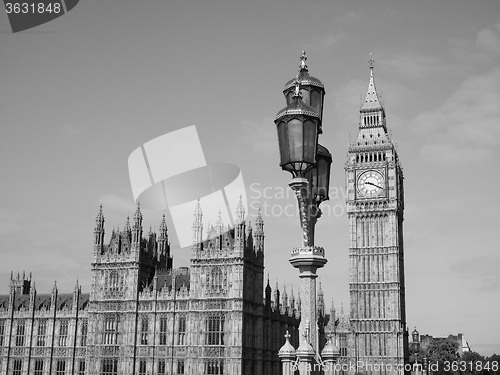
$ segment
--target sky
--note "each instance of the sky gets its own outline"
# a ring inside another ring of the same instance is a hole
[[[265,266],[272,286],[298,291],[298,272],[288,262],[291,248],[301,245],[301,229],[295,212],[296,202],[287,186],[291,176],[280,169],[274,116],[286,104],[281,92],[285,83],[297,74],[301,50],[307,51],[309,72],[323,82],[326,91],[321,142],[332,152],[331,196],[316,227],[316,244],[325,248],[328,264],[318,272],[328,307],[333,299],[337,308],[349,306],[348,220],[345,211],[345,164],[348,141],[357,135],[360,103],[366,94],[369,76],[368,60],[373,52],[375,84],[386,108],[387,123],[404,169],[405,199],[404,241],[407,318],[408,328],[436,336],[463,333],[473,350],[485,355],[500,353],[499,327],[500,305],[500,257],[497,237],[500,178],[497,165],[500,155],[500,1],[429,1],[296,1],[178,1],[84,0],[66,15],[32,29],[12,34],[6,13],[0,11],[0,294],[7,294],[11,271],[32,273],[38,293],[49,293],[55,280],[61,293],[72,291],[77,279],[85,293],[90,291],[90,268],[95,218],[102,200],[108,240],[113,227],[123,227],[127,216],[135,211],[127,163],[130,153],[153,138],[195,124],[206,160],[239,166],[244,179],[251,219],[261,207],[265,223]],[[174,266],[189,266],[189,252],[171,237]],[[145,228],[159,226],[162,210],[143,210]],[[178,158],[190,158],[189,148]]]

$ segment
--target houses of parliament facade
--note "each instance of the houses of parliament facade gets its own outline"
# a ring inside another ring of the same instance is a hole
[[[231,229],[220,220],[204,232],[199,201],[193,209],[193,244],[189,268],[174,269],[164,215],[157,233],[144,233],[140,205],[121,231],[113,231],[105,243],[104,213],[101,206],[95,221],[90,293],[82,293],[80,286],[75,284],[73,293],[61,294],[55,284],[50,294],[39,294],[30,276],[11,275],[10,293],[0,297],[0,374],[69,375],[149,375],[184,374],[277,375],[282,373],[278,352],[284,341],[283,335],[288,331],[294,348],[299,345],[300,299],[265,284],[264,271],[264,222],[259,212],[253,226],[245,222],[244,206],[241,201],[236,208],[236,223]],[[327,315],[321,284],[318,294],[319,349],[329,340],[330,349],[338,350],[339,361],[371,364],[370,369],[358,368],[356,372],[374,375],[402,373],[395,368],[408,362],[408,333],[406,325],[403,246],[403,216],[404,204],[403,175],[397,152],[387,130],[385,110],[376,91],[371,60],[368,91],[359,113],[358,136],[349,146],[346,164],[347,214],[349,222],[350,296],[349,314],[331,307]],[[319,80],[309,75],[306,64],[302,64],[298,76],[301,86],[323,86]]]
[[[300,300],[270,288],[268,280],[264,295],[264,224],[260,214],[256,217],[254,229],[244,222],[244,210],[241,200],[237,209],[238,223],[228,231],[220,219],[211,229],[210,238],[203,240],[202,211],[198,201],[195,209],[193,227],[194,242],[190,268],[173,269],[165,218],[161,221],[158,233],[143,235],[142,214],[139,205],[130,223],[128,218],[122,231],[112,231],[108,244],[104,244],[104,215],[101,206],[95,222],[90,294],[82,293],[80,286],[76,285],[72,294],[60,294],[55,284],[51,294],[38,294],[29,276],[11,276],[9,296],[0,296],[0,373],[17,375],[28,374],[44,375],[91,374],[111,375],[118,374],[278,374],[281,366],[277,355],[286,331],[297,333],[300,318]]]

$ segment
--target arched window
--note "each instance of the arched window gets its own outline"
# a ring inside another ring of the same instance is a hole
[[[213,290],[218,290],[222,288],[223,275],[221,270],[220,267],[214,267],[211,273],[211,286]]]
[[[219,345],[224,346],[224,316],[220,315],[215,315],[213,316],[208,316],[205,322],[205,345],[211,345],[209,346]]]
[[[104,319],[104,324],[103,343],[106,345],[113,345],[117,344],[118,321],[117,320],[115,316],[106,316],[105,321]]]

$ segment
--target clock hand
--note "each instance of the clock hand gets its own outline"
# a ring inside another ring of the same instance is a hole
[[[365,183],[376,187],[378,187],[376,188],[382,189],[382,187],[378,185],[371,182],[367,182]]]

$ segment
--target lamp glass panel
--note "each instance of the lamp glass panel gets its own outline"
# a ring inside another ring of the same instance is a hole
[[[302,121],[298,119],[291,119],[288,123],[288,142],[290,157],[290,161],[297,162],[303,161],[304,140],[304,136],[303,125]]]
[[[310,105],[310,91],[304,88],[300,90],[300,92],[302,96],[302,100],[306,105]]]
[[[310,185],[312,189],[312,197],[315,198],[317,194],[317,171],[317,167],[314,167],[308,172],[309,176],[308,178]]]
[[[287,123],[283,121],[281,121],[278,125],[278,136],[280,152],[281,163],[282,165],[288,163],[290,160],[289,147],[288,140],[287,127]]]
[[[311,93],[311,101],[310,105],[315,109],[320,116],[322,116],[322,95],[319,91],[315,90],[312,90]]]
[[[329,179],[329,164],[327,160],[325,159],[319,159],[317,169],[318,167],[318,193],[321,198],[321,200],[325,200],[328,199]]]
[[[304,125],[304,157],[303,161],[307,163],[311,164],[315,163],[316,154],[317,150],[318,132],[317,125],[315,121],[309,120],[305,120]]]

